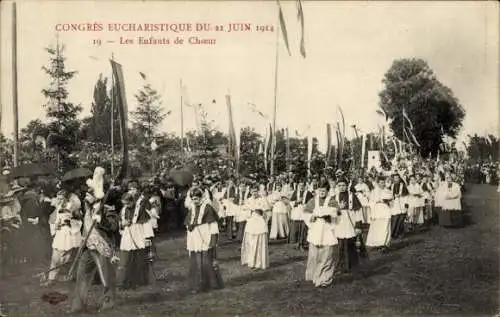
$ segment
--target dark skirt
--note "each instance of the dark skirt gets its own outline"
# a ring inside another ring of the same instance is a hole
[[[244,222],[236,222],[236,226],[237,230],[236,240],[239,242],[242,242],[246,226],[246,221],[242,221]]]
[[[125,289],[129,289],[134,288],[141,286],[148,285],[149,279],[149,266],[147,261],[147,257],[148,253],[147,249],[140,249],[138,250],[129,251],[123,253],[120,260],[120,264],[123,268],[124,272],[120,272],[118,279],[118,283]]]
[[[392,215],[391,218],[391,238],[397,238],[401,237],[404,233],[404,226],[405,222],[406,214],[400,214],[396,215]]]
[[[307,235],[308,237],[308,227],[305,223],[304,221],[301,221],[299,233],[299,241],[300,247],[305,248],[309,247],[308,246]]]
[[[458,228],[462,227],[464,223],[463,218],[463,214],[461,210],[441,210],[439,213],[439,225],[443,227],[451,227]]]
[[[235,239],[237,234],[237,229],[236,224],[234,221],[234,216],[230,216],[226,217],[226,232],[228,239]]]
[[[214,248],[209,250],[201,252],[191,252],[189,256],[189,266],[188,279],[190,290],[197,292],[203,292],[212,289],[222,289],[224,286],[218,265],[214,265],[215,252]]]
[[[290,220],[290,232],[288,238],[288,243],[293,244],[299,243],[300,241],[300,228],[302,221],[298,220]]]
[[[350,238],[348,239],[338,239],[338,260],[336,270],[345,273],[349,272],[355,267],[359,264],[359,255],[356,248],[356,238]]]

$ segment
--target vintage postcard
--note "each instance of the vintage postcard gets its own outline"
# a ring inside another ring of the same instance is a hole
[[[499,134],[499,7],[496,1],[325,1],[297,0],[235,1],[9,1],[0,2],[0,316],[257,316],[403,316],[407,315],[496,316],[499,311]]]

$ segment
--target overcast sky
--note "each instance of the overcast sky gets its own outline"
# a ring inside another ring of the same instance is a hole
[[[355,124],[364,131],[375,130],[377,122],[375,112],[378,105],[382,77],[395,58],[418,57],[426,60],[443,83],[452,89],[466,110],[462,136],[472,133],[497,133],[499,115],[498,42],[498,6],[496,2],[325,2],[304,1],[307,59],[301,58],[299,52],[299,35],[295,2],[282,2],[289,35],[292,57],[287,53],[280,35],[278,74],[278,126],[304,131],[309,124],[317,134],[323,133],[324,123],[337,120],[336,105],[342,106],[348,124]],[[70,101],[81,104],[84,109],[82,116],[88,115],[94,86],[100,72],[110,77],[111,68],[108,60],[113,52],[115,60],[123,65],[129,109],[133,110],[136,104],[133,96],[144,83],[138,71],[145,73],[153,86],[162,94],[164,108],[173,112],[162,124],[161,131],[180,133],[180,79],[187,86],[190,102],[204,104],[211,119],[223,130],[227,130],[227,114],[224,96],[230,91],[239,124],[255,126],[260,132],[266,122],[250,111],[247,102],[253,103],[263,112],[271,116],[274,99],[274,74],[277,36],[276,32],[247,32],[233,33],[215,32],[174,34],[167,32],[61,32],[58,40],[66,45],[67,69],[79,71],[69,84]],[[47,87],[48,77],[40,68],[49,61],[44,47],[56,43],[56,23],[97,22],[105,24],[115,22],[145,23],[204,22],[225,25],[232,22],[249,22],[254,27],[258,25],[277,26],[277,7],[275,1],[255,2],[131,2],[67,2],[30,1],[17,4],[18,16],[19,112],[20,128],[31,120],[45,117],[44,100],[41,89]],[[11,3],[2,1],[1,32],[1,75],[2,132],[12,134]],[[148,46],[118,44],[120,36],[135,38],[150,35],[172,39],[178,36],[187,39],[194,35],[217,40],[215,45],[182,45]],[[185,109],[185,129],[195,128],[195,121],[191,109]],[[98,38],[116,42],[94,47],[92,40]]]

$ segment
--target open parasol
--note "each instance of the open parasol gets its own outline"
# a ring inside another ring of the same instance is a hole
[[[55,173],[55,168],[49,163],[30,163],[28,164],[24,164],[13,168],[10,173],[10,178],[22,178],[26,177],[26,178],[45,175],[50,175]]]
[[[61,180],[62,182],[66,182],[72,180],[83,178],[87,178],[93,175],[93,174],[90,170],[86,168],[80,167],[66,172]]]
[[[194,178],[194,177],[193,173],[187,170],[183,169],[173,169],[169,171],[169,176],[176,185],[181,186],[185,186],[191,184]]]

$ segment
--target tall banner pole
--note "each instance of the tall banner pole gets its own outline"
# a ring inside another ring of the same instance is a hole
[[[12,92],[13,96],[13,116],[14,120],[13,124],[14,132],[13,136],[14,140],[14,166],[18,166],[19,162],[19,134],[18,121],[19,123],[18,114],[18,94],[17,53],[17,9],[16,2],[13,2],[12,19],[12,60],[13,82],[13,88]]]

